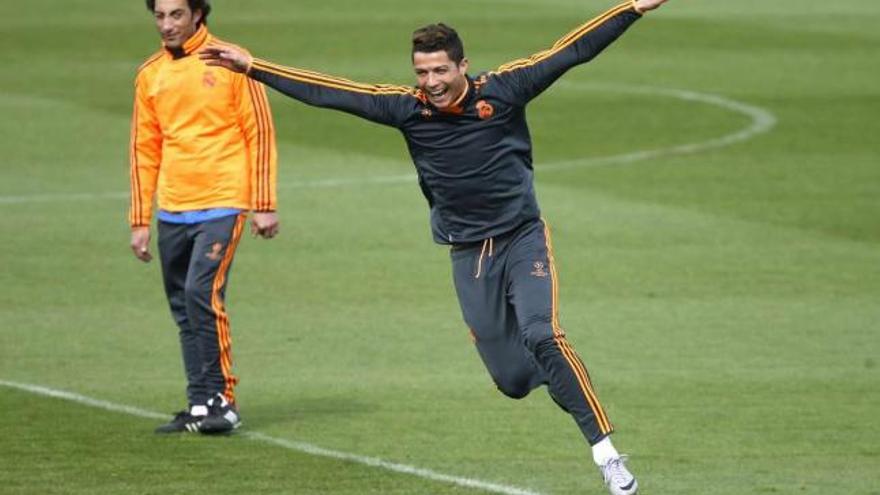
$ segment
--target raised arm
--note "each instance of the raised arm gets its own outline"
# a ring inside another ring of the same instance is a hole
[[[628,0],[581,25],[560,39],[550,48],[535,54],[528,58],[516,60],[501,66],[491,73],[509,93],[513,102],[524,105],[545,90],[571,67],[588,62],[600,53],[613,42],[647,11],[657,8],[668,0]]]
[[[418,98],[418,91],[410,87],[390,85],[374,85],[358,83],[349,80],[301,69],[279,65],[252,57],[245,49],[231,45],[211,45],[200,52],[200,58],[210,65],[223,67],[236,72],[245,73],[249,77],[304,103],[314,106],[339,110],[382,124],[397,127],[401,125],[414,98]]]

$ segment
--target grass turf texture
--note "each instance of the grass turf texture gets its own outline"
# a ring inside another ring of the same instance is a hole
[[[619,429],[615,443],[629,454],[645,494],[880,494],[878,323],[880,319],[880,157],[875,26],[880,7],[856,1],[742,2],[674,2],[636,26],[590,66],[576,69],[530,107],[540,203],[552,225],[561,285],[561,321],[590,368],[601,398]],[[577,429],[540,390],[522,402],[505,400],[495,391],[469,342],[453,293],[446,251],[429,242],[426,208],[414,182],[299,188],[303,182],[337,178],[375,178],[412,173],[397,132],[272,95],[280,152],[282,237],[268,243],[246,239],[235,261],[228,295],[242,408],[247,430],[550,494],[603,493]],[[170,412],[181,407],[183,382],[176,336],[163,298],[157,264],[142,267],[127,250],[126,202],[112,197],[80,199],[76,193],[115,193],[127,189],[127,141],[134,69],[158,44],[142,2],[36,1],[0,4],[3,165],[0,169],[0,379],[39,384],[155,411]],[[242,438],[155,438],[155,422],[5,389],[0,396],[0,485],[2,493],[183,493],[208,488],[214,493],[477,493],[437,482],[293,452]],[[407,35],[421,24],[443,20],[459,28],[475,69],[488,69],[538,50],[612,4],[563,0],[454,2],[437,6],[391,1],[272,2],[218,2],[210,24],[217,35],[241,43],[263,58],[370,82],[409,83]],[[765,108],[780,120],[771,132],[726,148],[635,163],[541,172],[541,164],[709,140],[748,126],[747,117],[715,107],[656,95],[577,89],[578,84],[654,86],[715,94]]]

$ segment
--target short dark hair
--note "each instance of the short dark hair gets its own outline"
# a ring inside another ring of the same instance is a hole
[[[420,28],[413,32],[412,41],[412,53],[419,52],[430,53],[440,51],[445,51],[450,59],[459,65],[464,58],[464,49],[463,44],[457,32],[453,28],[442,23],[428,25]]]
[[[187,0],[189,8],[192,12],[199,11],[201,12],[201,17],[198,25],[204,24],[207,25],[207,20],[211,10],[211,6],[208,0]],[[155,12],[155,0],[146,0],[146,6],[150,12]]]

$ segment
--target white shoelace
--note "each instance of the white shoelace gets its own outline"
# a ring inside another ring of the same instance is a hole
[[[627,455],[621,455],[620,457],[609,460],[606,464],[601,467],[602,472],[605,484],[613,484],[620,487],[626,486],[632,481],[633,477],[626,468],[624,464],[627,459]]]

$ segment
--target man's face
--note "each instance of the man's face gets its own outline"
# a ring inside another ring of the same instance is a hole
[[[446,50],[431,52],[413,52],[413,66],[417,79],[418,86],[427,96],[429,102],[439,109],[447,108],[457,101],[467,87],[466,71],[468,66],[467,59],[463,59],[458,65],[450,59]]]
[[[196,32],[198,23],[201,17],[201,11],[194,12],[190,10],[187,0],[156,0],[155,5],[154,16],[157,28],[166,47],[173,49],[179,48]]]

